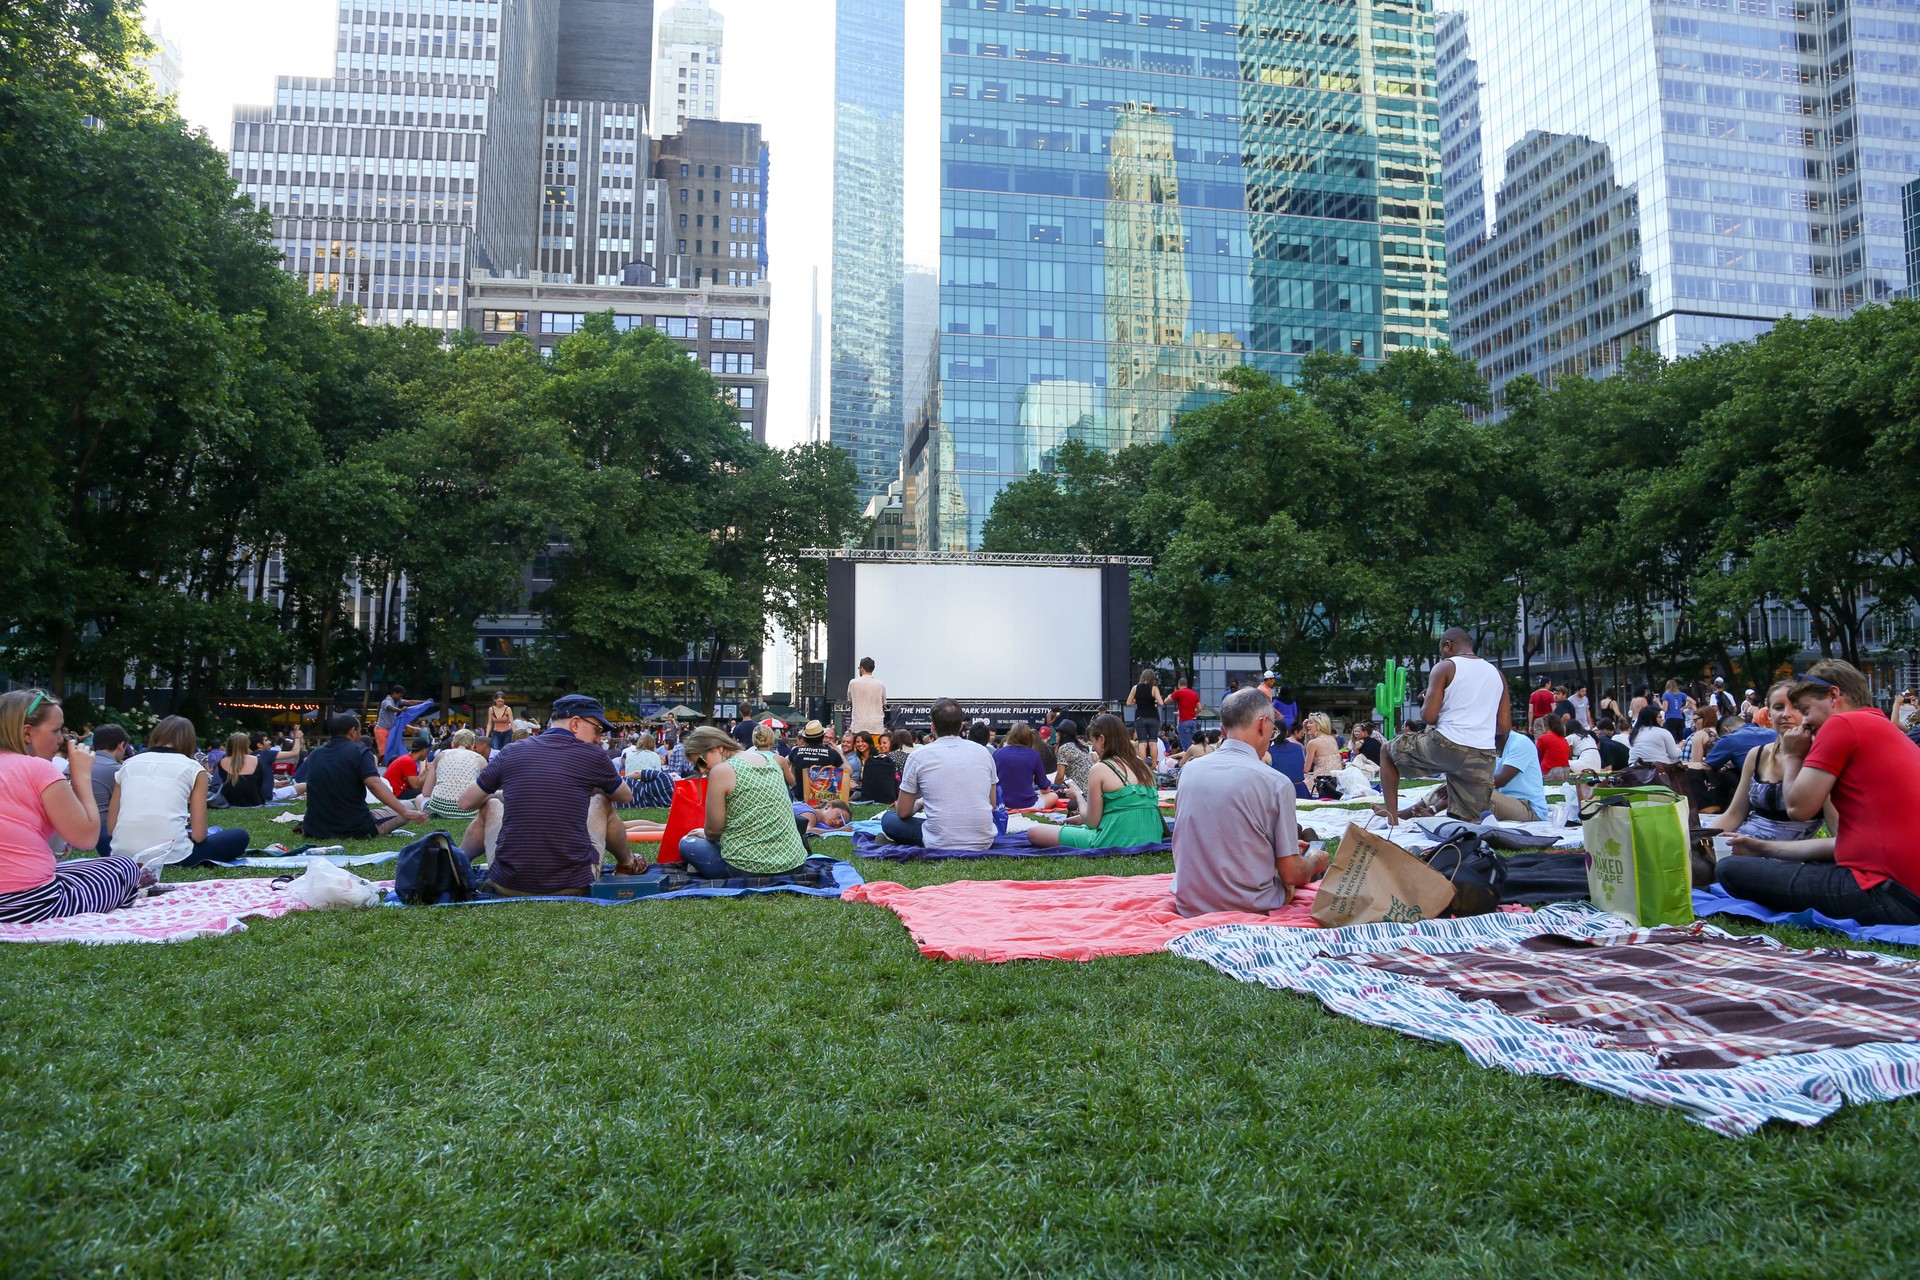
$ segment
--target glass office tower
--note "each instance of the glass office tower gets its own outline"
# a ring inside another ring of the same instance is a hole
[[[1583,7],[1576,23],[1559,0],[1441,0],[1438,36],[1446,213],[1454,339],[1498,388],[1515,375],[1606,374],[1635,346],[1680,357],[1713,343],[1754,337],[1783,315],[1841,315],[1894,294],[1905,282],[1899,190],[1920,168],[1920,28],[1910,0],[1642,0]]]
[[[853,459],[862,501],[883,492],[898,476],[903,435],[904,125],[905,0],[838,0],[836,11],[834,185],[829,404],[829,438]]]
[[[1166,438],[1180,412],[1222,395],[1224,372],[1245,361],[1285,377],[1308,351],[1335,351],[1375,362],[1399,348],[1439,346],[1447,333],[1431,0],[1121,0],[1094,9],[1015,0],[947,0],[943,21],[940,372],[908,435],[906,469],[921,546],[975,545],[997,491],[1050,459],[1069,438],[1107,449]]]
[[[1904,188],[1905,246],[1906,253],[1908,290],[1912,296],[1920,296],[1920,178],[1916,178]]]

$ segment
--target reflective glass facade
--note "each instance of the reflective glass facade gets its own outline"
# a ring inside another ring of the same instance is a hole
[[[1068,438],[1107,448],[1165,438],[1179,412],[1221,395],[1223,372],[1244,361],[1287,376],[1306,352],[1326,349],[1376,361],[1398,348],[1437,346],[1447,337],[1431,0],[1111,0],[1096,10],[1027,0],[947,0],[943,13],[942,195],[939,376],[909,431],[906,466],[921,546],[975,546],[995,494],[1014,478],[1044,467]]]
[[[898,475],[903,436],[904,122],[905,0],[838,0],[836,12],[834,188],[829,405],[829,438],[854,461],[862,500],[880,494]]]
[[[1453,335],[1497,387],[1524,371],[1549,382],[1563,374],[1605,374],[1638,345],[1678,358],[1713,343],[1754,337],[1783,315],[1841,315],[1889,296],[1905,284],[1899,190],[1920,168],[1920,7],[1916,0],[1629,0],[1584,8],[1572,23],[1561,0],[1439,0],[1439,80]]]
[[[1920,177],[1904,187],[1905,238],[1908,288],[1912,296],[1920,296]]]

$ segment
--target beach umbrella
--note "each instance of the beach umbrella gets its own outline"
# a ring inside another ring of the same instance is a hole
[[[702,713],[683,704],[673,707],[668,714],[676,718],[700,718]]]
[[[786,723],[776,718],[768,717],[756,722],[760,725],[770,727],[779,730],[783,730],[789,727]]]

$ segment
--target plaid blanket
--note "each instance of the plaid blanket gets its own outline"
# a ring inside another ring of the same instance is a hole
[[[1484,1000],[1511,1014],[1594,1032],[1618,1047],[1650,1053],[1664,1068],[1723,1069],[1774,1055],[1920,1040],[1920,965],[1883,956],[1834,950],[1794,951],[1765,936],[1733,937],[1696,925],[1652,928],[1609,938],[1538,936],[1510,945],[1449,954],[1398,952],[1349,955],[1348,961],[1405,977],[1471,1000]]]
[[[1665,1068],[1647,1049],[1620,1049],[1606,1033],[1509,1014],[1490,1000],[1473,999],[1358,961],[1390,953],[1397,959],[1508,949],[1537,936],[1601,940],[1633,936],[1627,921],[1584,905],[1560,905],[1528,915],[1500,913],[1467,919],[1369,925],[1318,931],[1243,925],[1209,929],[1170,940],[1166,949],[1185,958],[1200,960],[1239,980],[1312,995],[1333,1012],[1418,1038],[1455,1043],[1479,1066],[1564,1079],[1631,1101],[1679,1109],[1691,1120],[1725,1136],[1747,1135],[1773,1119],[1813,1126],[1848,1102],[1884,1101],[1920,1094],[1920,1044],[1872,1042],[1808,1052],[1784,1052],[1708,1069]],[[1708,925],[1685,930],[1698,940],[1732,937]]]

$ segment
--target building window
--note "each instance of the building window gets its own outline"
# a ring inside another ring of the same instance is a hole
[[[754,341],[756,336],[756,321],[752,319],[714,319],[711,323],[711,338],[734,341]]]
[[[488,310],[483,313],[482,331],[490,333],[527,333],[527,313],[522,311],[506,311]]]
[[[578,332],[585,322],[585,313],[542,313],[540,317],[540,332],[550,334],[570,334]]]

